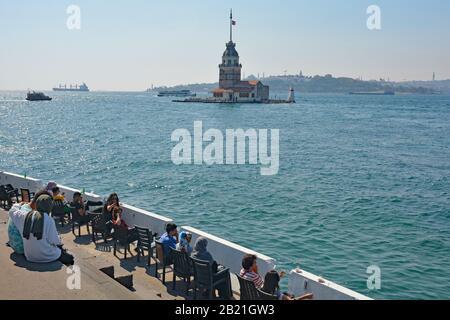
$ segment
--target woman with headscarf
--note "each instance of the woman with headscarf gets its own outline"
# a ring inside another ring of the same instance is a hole
[[[192,234],[188,232],[183,231],[180,233],[179,242],[176,247],[176,249],[189,255],[190,257],[191,253],[192,255],[193,249],[190,243],[192,238]]]
[[[53,195],[53,188],[56,188],[57,186],[56,182],[52,181],[48,182],[48,183],[45,189],[45,191],[47,191],[52,197]]]
[[[193,253],[192,253],[191,257],[195,259],[210,262],[213,273],[214,280],[216,280],[223,277],[227,279],[227,283],[223,283],[216,287],[219,292],[219,296],[224,299],[229,299],[231,295],[230,289],[231,287],[231,283],[230,276],[229,272],[224,272],[224,266],[219,266],[207,249],[208,242],[206,238],[200,237],[196,241]]]
[[[9,214],[9,218],[7,224],[8,234],[9,240],[7,244],[13,249],[15,253],[23,255],[24,254],[24,250],[22,234],[18,229],[14,222],[19,220],[21,216],[25,216],[31,211],[36,209],[36,199],[44,194],[48,194],[46,190],[42,190],[37,192],[35,196],[30,203],[24,202],[16,204],[10,209]]]
[[[194,250],[192,254],[192,258],[204,261],[210,262],[213,266],[214,273],[215,272],[217,272],[217,264],[210,253],[208,252],[207,248],[208,242],[206,238],[200,237],[196,241],[195,245]],[[215,266],[215,271],[214,268],[214,264]]]
[[[13,221],[23,238],[24,252],[26,259],[31,262],[38,263],[46,263],[53,262],[58,260],[67,265],[73,265],[74,261],[73,257],[62,248],[61,240],[57,231],[55,221],[49,215],[53,206],[53,200],[51,195],[46,192],[36,198],[36,209],[25,214],[18,215],[13,218]]]

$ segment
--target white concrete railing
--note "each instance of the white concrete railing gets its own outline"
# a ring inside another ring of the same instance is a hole
[[[165,231],[165,226],[169,223],[173,222],[173,220],[126,204],[122,204],[123,210],[123,217],[127,224],[131,226],[135,225],[148,228],[153,232],[162,235]],[[17,188],[29,189],[32,193],[38,191],[45,187],[45,184],[40,180],[29,177],[26,177],[7,172],[0,172],[0,185],[5,184],[10,184]],[[63,194],[64,193],[67,201],[71,201],[75,192],[80,192],[80,190],[57,184]],[[90,193],[84,193],[82,197],[86,200],[95,201],[104,201],[103,197]]]
[[[77,192],[81,192],[80,190],[68,187],[61,185],[58,184],[58,186],[62,194],[63,193],[65,195],[65,199],[69,202],[72,201],[74,193]],[[84,200],[94,201],[98,202],[99,201],[103,201],[103,199],[101,196],[91,193],[84,193],[83,196]]]
[[[368,297],[332,282],[324,279],[300,269],[296,269],[291,271],[289,275],[289,292],[296,296],[300,296],[307,293],[314,293],[314,300],[373,300]]]
[[[126,204],[122,204],[123,214],[123,218],[129,226],[137,226],[146,228],[150,229],[154,233],[158,233],[158,237],[165,233],[165,228],[168,223],[173,223],[173,220],[135,207]]]
[[[191,227],[184,226],[180,229],[192,233],[193,237],[192,242],[193,244],[200,237],[205,237],[208,241],[208,250],[217,262],[218,263],[229,268],[231,273],[239,273],[242,268],[242,259],[245,254],[252,254],[256,255],[258,259],[257,261],[259,273],[263,275],[269,271],[274,269],[276,261],[274,259],[249,249],[241,246],[207,233]]]
[[[230,268],[231,273],[240,273],[242,257],[246,254],[255,254],[258,258],[259,273],[262,275],[275,268],[276,261],[274,259],[254,251],[189,226],[181,228],[193,234],[193,244],[199,236],[205,237],[208,241],[208,249],[211,253],[217,262]],[[343,287],[331,282],[322,280],[318,277],[305,271],[298,272],[294,269],[289,276],[289,291],[297,296],[306,293],[313,293],[316,300],[370,300],[370,298]],[[125,204],[122,204],[124,211],[124,218],[128,225],[137,225],[143,227],[147,227],[161,235],[165,232],[165,226],[174,220]],[[0,171],[0,185],[5,184],[10,184],[17,188],[23,188],[28,189],[32,192],[36,192],[45,186],[41,180],[26,177],[11,173]],[[73,197],[73,193],[79,190],[64,186],[58,185],[62,192],[64,192],[67,200],[69,200]],[[84,197],[86,200],[97,201],[103,200],[103,197],[85,192]],[[238,288],[236,279],[232,275],[233,289],[236,290]]]
[[[42,180],[26,177],[19,175],[11,173],[5,172],[0,171],[0,185],[12,184],[15,188],[18,188],[29,189],[31,193],[32,192],[35,192],[43,188],[43,184]]]
[[[138,226],[150,229],[154,233],[158,233],[158,235],[162,235],[165,231],[165,228],[168,223],[172,223],[174,221],[172,219],[164,217],[142,209],[134,207],[130,205],[122,203],[121,206],[123,210],[123,218],[129,226]],[[79,190],[59,185],[60,191],[65,193],[66,200],[70,201],[72,199],[75,192],[80,192]],[[86,200],[95,201],[104,201],[104,198],[98,195],[90,193],[84,193],[82,197]]]

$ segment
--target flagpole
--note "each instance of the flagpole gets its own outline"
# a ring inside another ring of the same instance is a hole
[[[232,9],[230,9],[230,42],[232,42],[232,20],[233,18],[232,13]]]

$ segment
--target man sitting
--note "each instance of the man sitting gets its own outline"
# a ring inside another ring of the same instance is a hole
[[[170,256],[170,248],[176,249],[176,248],[178,241],[178,234],[177,225],[170,223],[166,225],[166,233],[165,233],[161,236],[160,241],[163,245],[165,258]]]
[[[75,192],[73,195],[73,199],[69,206],[73,207],[76,210],[82,223],[89,222],[89,217],[87,212],[85,206],[82,196],[83,195],[79,192]]]
[[[64,203],[65,199],[65,198],[64,194],[61,194],[60,188],[56,186],[52,188],[53,200],[56,201]]]
[[[257,261],[257,257],[254,255],[248,254],[246,255],[245,255],[242,261],[242,269],[240,272],[240,276],[245,279],[253,282],[256,288],[260,289],[264,286],[264,281],[261,277],[258,272]]]

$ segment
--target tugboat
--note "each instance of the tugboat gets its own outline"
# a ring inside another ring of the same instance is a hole
[[[51,97],[47,96],[43,93],[42,92],[38,92],[32,91],[34,92],[29,92],[28,91],[26,100],[29,101],[51,101],[52,99]]]

